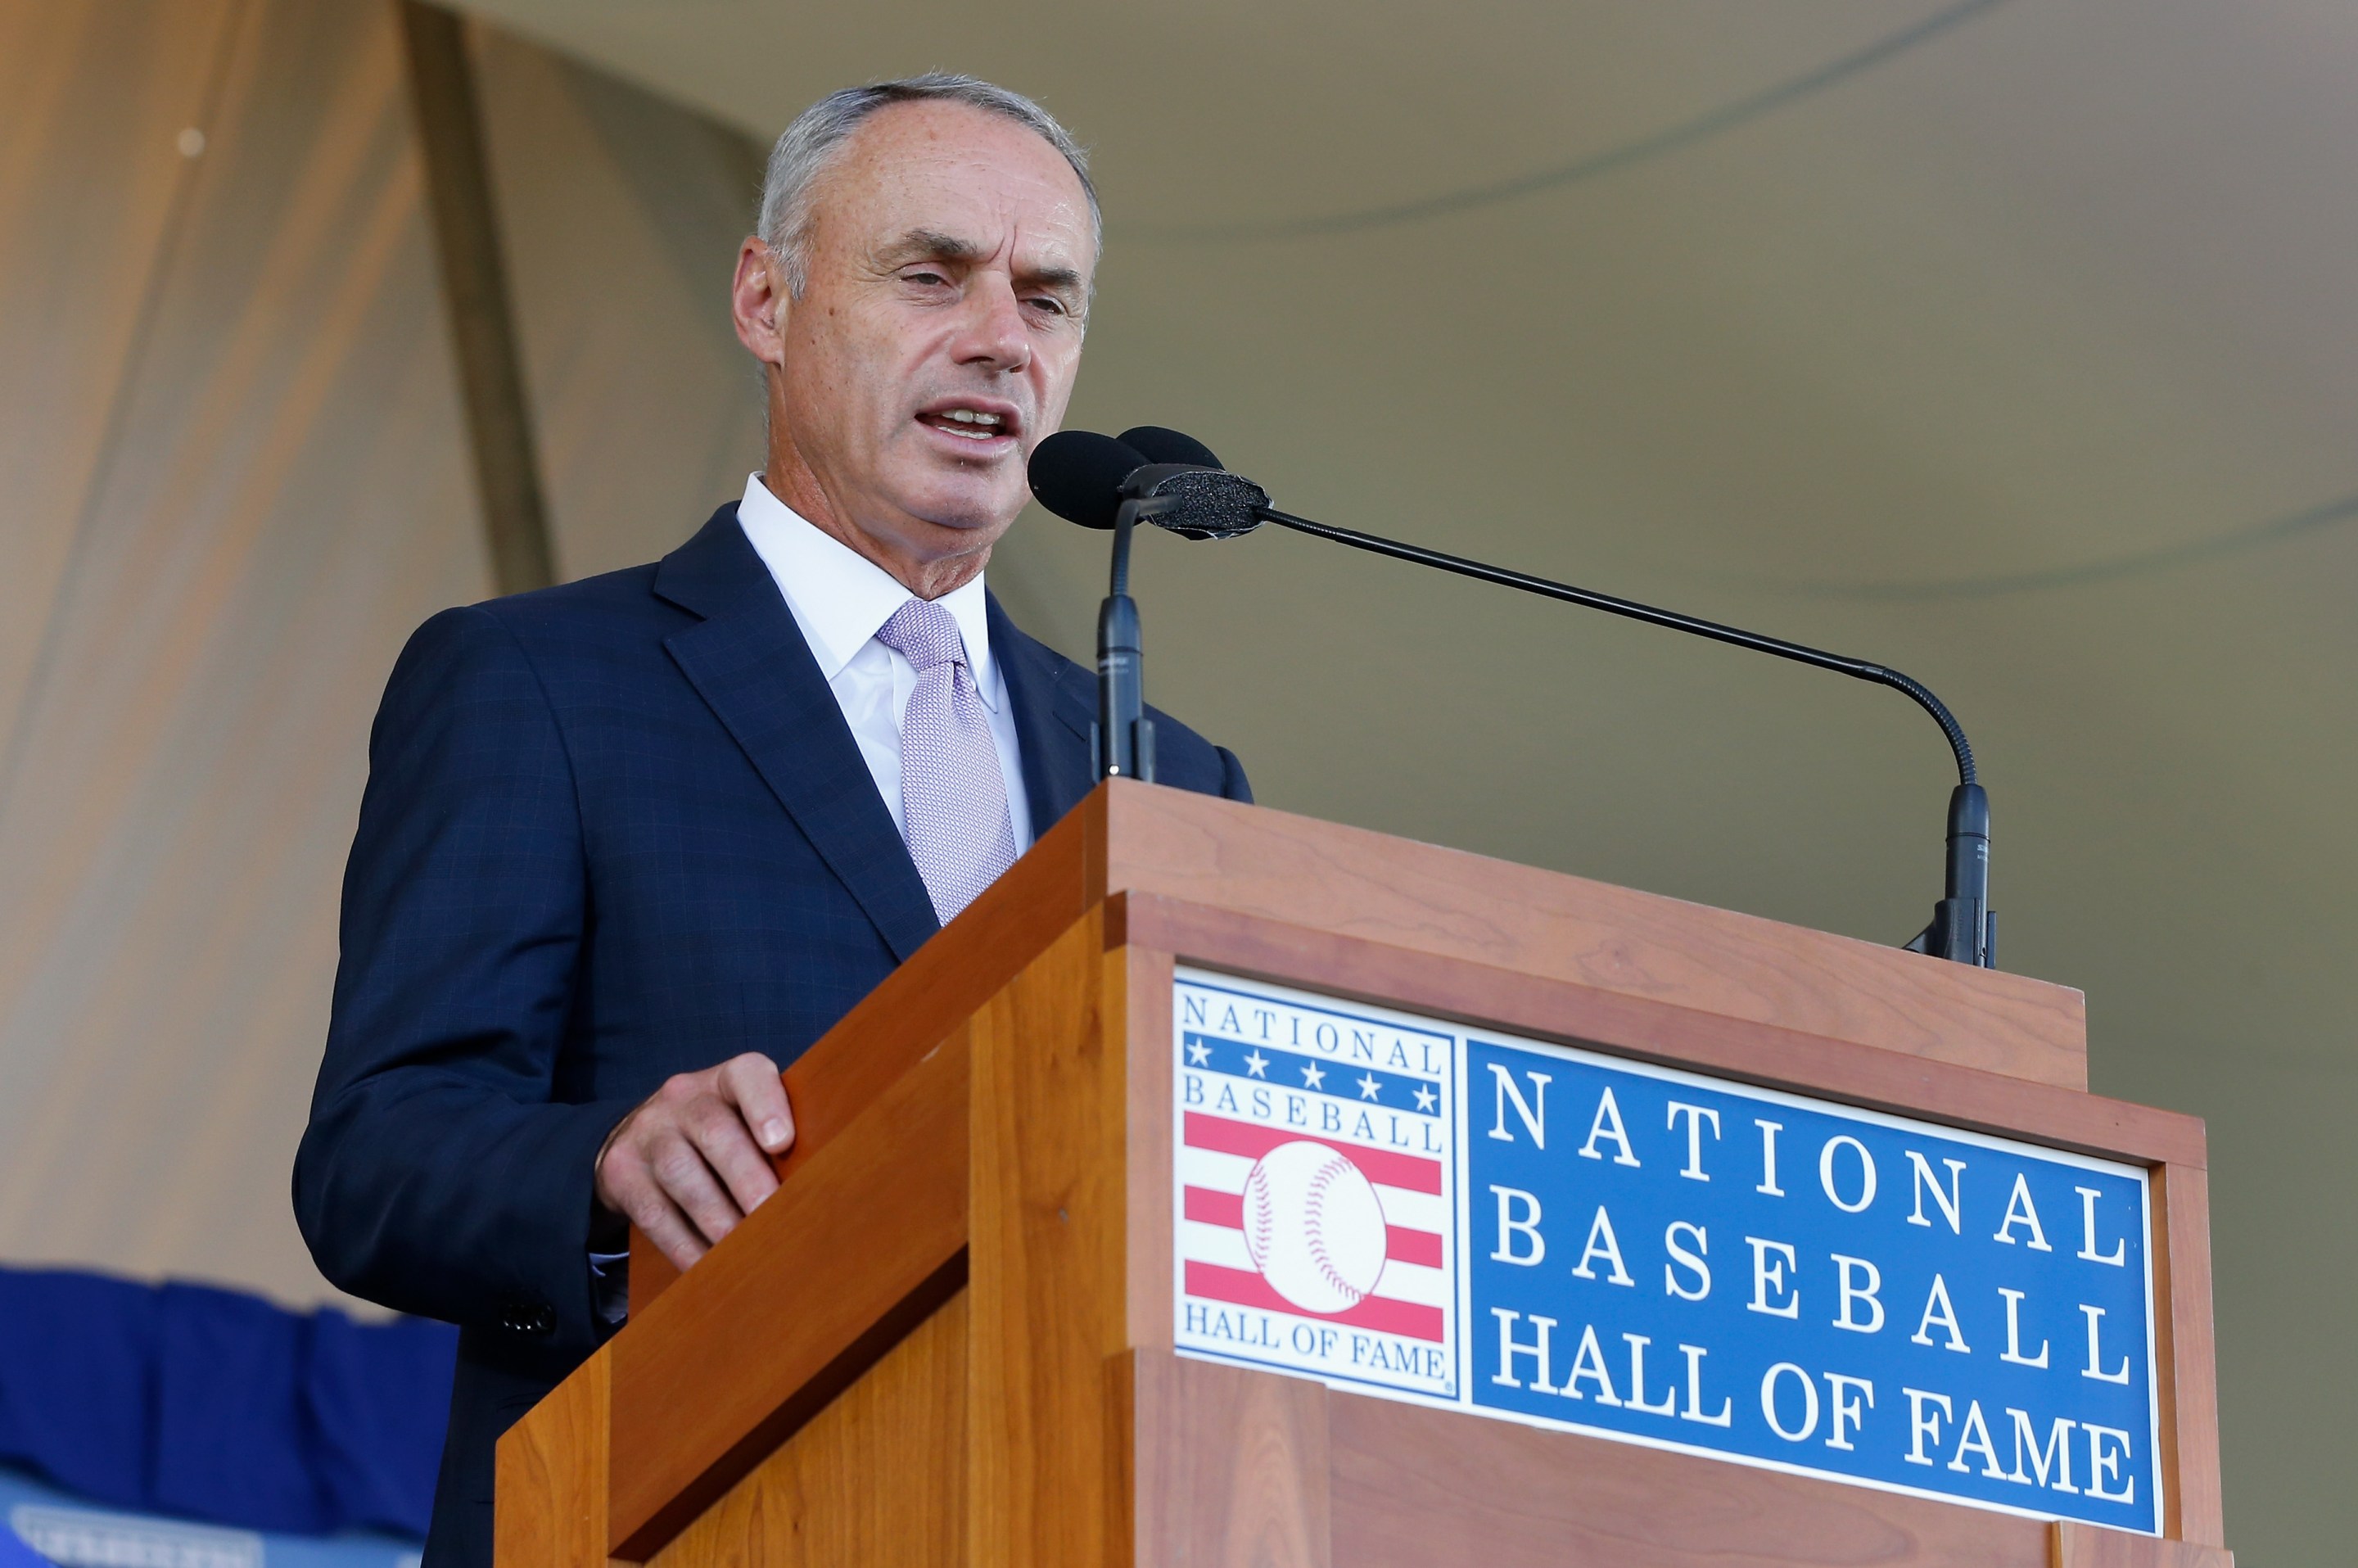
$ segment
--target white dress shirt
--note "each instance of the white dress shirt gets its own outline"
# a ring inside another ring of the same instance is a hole
[[[901,791],[901,726],[916,677],[908,658],[876,641],[874,634],[913,594],[889,573],[802,518],[775,496],[758,473],[750,476],[738,514],[741,526],[774,579],[842,712],[896,828],[906,834]],[[978,693],[990,717],[1018,855],[1030,848],[1033,833],[1014,722],[1003,676],[989,644],[984,576],[979,576],[936,601],[952,616],[960,632]]]

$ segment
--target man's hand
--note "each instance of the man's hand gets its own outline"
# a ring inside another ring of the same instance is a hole
[[[594,1189],[600,1204],[634,1223],[676,1267],[686,1271],[778,1187],[770,1157],[788,1150],[795,1138],[792,1115],[776,1065],[763,1054],[746,1053],[707,1071],[675,1076],[620,1123],[597,1158]]]

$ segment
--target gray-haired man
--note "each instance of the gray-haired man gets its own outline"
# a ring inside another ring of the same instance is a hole
[[[373,733],[371,781],[347,876],[340,970],[328,1049],[294,1180],[297,1214],[324,1273],[353,1293],[464,1325],[428,1561],[433,1568],[489,1563],[494,1440],[620,1321],[619,1238],[630,1220],[687,1268],[775,1189],[771,1162],[795,1137],[778,1072],[979,892],[1088,789],[1093,676],[1017,631],[984,590],[984,565],[1024,503],[1027,453],[1062,420],[1082,345],[1099,232],[1082,154],[1035,103],[971,79],[934,76],[836,93],[799,117],[773,153],[757,236],[743,243],[731,297],[739,335],[764,368],[770,426],[767,469],[661,564],[436,616],[404,652]],[[1249,799],[1236,759],[1158,716],[1161,782]]]

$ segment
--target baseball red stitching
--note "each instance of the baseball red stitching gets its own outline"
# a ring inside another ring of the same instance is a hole
[[[1253,1197],[1252,1215],[1251,1249],[1257,1267],[1265,1268],[1272,1245],[1273,1202],[1267,1173],[1257,1162],[1248,1179],[1248,1195]]]
[[[1327,1282],[1347,1299],[1347,1305],[1356,1304],[1365,1295],[1337,1271],[1323,1238],[1324,1198],[1344,1169],[1357,1169],[1339,1154],[1331,1154],[1314,1175],[1306,1196],[1305,1219],[1314,1227],[1306,1237],[1314,1260]]]

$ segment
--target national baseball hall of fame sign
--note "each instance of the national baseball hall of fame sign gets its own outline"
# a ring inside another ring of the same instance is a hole
[[[2017,1512],[2158,1534],[2162,1519],[2147,1173],[2131,1166],[1182,967],[1174,987],[1175,1330],[1181,1354],[1315,1378],[1341,1390]]]

